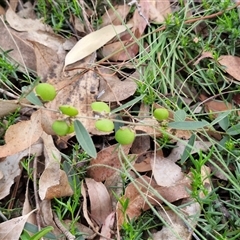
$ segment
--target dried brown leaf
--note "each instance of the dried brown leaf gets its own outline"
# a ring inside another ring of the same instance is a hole
[[[101,78],[100,80],[99,93],[103,92],[104,94],[100,97],[98,98],[99,100],[108,102],[119,101],[126,99],[134,94],[137,88],[136,79],[138,79],[139,75],[137,72],[134,73],[122,81],[111,71],[107,69],[101,69],[101,74],[104,78],[105,79]]]
[[[234,109],[234,106],[230,103],[225,101],[215,100],[209,100],[211,101],[206,101],[203,103],[205,108],[205,111],[210,113],[213,117],[217,117],[217,116],[219,113],[220,112],[226,111]],[[202,94],[199,96],[200,100],[204,101],[208,98]],[[238,111],[238,115],[240,115],[240,111]]]
[[[156,182],[152,179],[144,175],[143,177],[135,179],[135,181],[129,184],[126,189],[123,198],[122,196],[122,201],[128,198],[129,202],[128,207],[126,211],[126,215],[128,216],[130,220],[134,218],[139,217],[142,212],[148,210],[150,207],[146,201],[147,200],[154,206],[155,206],[162,202],[162,198],[169,202],[173,202],[183,198],[189,197],[189,193],[188,193],[187,189],[190,189],[190,178],[185,177],[181,180],[174,186],[166,187],[158,186]],[[120,228],[125,220],[121,204],[118,201],[117,208],[117,224]],[[157,196],[153,193],[152,189],[158,192],[159,196]]]
[[[99,240],[106,240],[106,238],[110,239],[112,234],[112,230],[114,226],[115,216],[115,212],[113,212],[109,214],[106,219],[102,227],[101,232],[101,236]]]
[[[103,183],[99,182],[97,182],[93,179],[87,178],[85,180],[87,186],[90,203],[91,212],[91,216],[98,224],[100,226],[104,223],[108,215],[112,212],[111,201],[109,194],[106,188]]]
[[[132,45],[128,46],[132,41],[133,40],[126,40],[124,41],[120,41],[112,43],[106,45],[101,49],[101,53],[103,57],[108,57],[108,58],[109,60],[114,61],[126,61],[135,57],[139,50],[139,47],[137,43],[131,44]],[[115,52],[117,52],[113,55],[111,55]],[[129,37],[131,38],[130,34]],[[107,56],[111,56],[109,57]]]
[[[160,24],[158,23],[163,23],[165,19],[164,18],[164,17],[153,4],[149,4],[149,20],[152,22],[156,23]]]
[[[61,170],[60,169],[60,165],[61,157],[60,153],[53,143],[52,136],[48,135],[45,132],[42,136],[44,146],[45,164],[45,169],[41,176],[39,180],[39,195],[41,199],[41,200],[48,199],[52,199],[56,197],[72,196],[73,192],[68,182],[68,179],[65,172]]]
[[[131,153],[135,154],[139,154],[144,153],[150,149],[150,136],[148,135],[139,135],[141,136],[137,136],[134,141],[131,148]],[[136,130],[136,134],[143,134],[143,132],[138,130],[137,132]]]
[[[105,148],[99,152],[96,159],[92,159],[90,163],[90,165],[87,171],[88,175],[96,181],[100,182],[105,180],[112,175],[119,169],[120,169],[121,165],[119,158],[119,152],[118,154],[117,144],[116,144],[109,147]],[[127,155],[130,149],[129,145],[125,146],[122,146],[123,152]]]
[[[226,72],[237,80],[240,81],[240,58],[235,56],[227,55],[221,55],[218,60],[218,61],[221,65],[226,67]]]
[[[21,65],[18,69],[19,71],[26,72],[26,69],[22,66],[25,66],[30,69],[34,71],[36,71],[36,60],[34,52],[32,47],[30,43],[26,41],[24,36],[21,35],[26,35],[26,33],[20,33],[12,29],[6,29],[6,28],[0,20],[0,27],[1,31],[0,44],[1,48],[5,51],[7,51],[11,49],[13,51],[8,52],[8,56],[12,58],[15,61]],[[20,53],[19,51],[20,48]]]
[[[27,121],[17,122],[19,123],[10,126],[6,132],[5,136],[5,140],[6,144],[2,146],[0,146],[0,158],[12,155],[17,153],[26,149],[37,141],[41,136],[43,132],[41,124],[41,114],[38,112],[34,112],[31,117],[31,120]]]
[[[106,11],[102,17],[102,22],[101,27],[106,26],[110,24],[117,25],[121,25],[122,23],[122,21],[124,21],[128,14],[130,10],[130,6],[129,6],[126,4],[122,5],[119,5],[114,7],[107,10]]]
[[[154,157],[163,157],[163,153],[162,150],[158,150],[156,153],[152,151],[148,152],[145,152],[141,154],[139,154],[134,164],[134,169],[139,172],[146,172],[152,170],[151,161]]]

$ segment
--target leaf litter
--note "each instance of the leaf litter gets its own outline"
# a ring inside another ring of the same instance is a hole
[[[44,104],[49,110],[39,109],[34,112],[29,120],[20,121],[9,127],[5,134],[5,145],[0,146],[0,199],[4,199],[9,194],[15,178],[21,175],[22,169],[18,166],[24,157],[34,156],[34,161],[40,161],[43,167],[40,171],[38,180],[40,185],[35,191],[40,198],[36,204],[40,206],[37,213],[33,214],[36,210],[30,206],[28,186],[26,192],[25,204],[23,216],[9,220],[0,224],[0,239],[19,237],[30,215],[35,224],[45,226],[50,225],[54,227],[54,232],[57,236],[61,234],[62,229],[54,216],[51,205],[53,199],[69,196],[74,194],[69,182],[69,177],[61,168],[62,154],[53,142],[51,125],[53,121],[64,117],[56,111],[59,105],[69,104],[75,106],[81,114],[81,122],[84,128],[91,134],[95,136],[102,135],[95,128],[95,119],[90,107],[91,103],[97,99],[107,102],[113,107],[134,95],[141,77],[137,71],[123,77],[120,71],[95,66],[97,56],[96,51],[109,60],[114,61],[126,61],[137,56],[139,49],[137,39],[141,38],[150,23],[158,24],[164,22],[164,18],[171,12],[170,1],[140,1],[133,14],[133,18],[126,25],[121,25],[128,15],[131,8],[127,5],[117,6],[115,13],[111,8],[103,16],[103,23],[101,28],[84,36],[78,42],[73,38],[69,40],[55,33],[51,28],[37,19],[25,18],[10,8],[4,13],[9,26],[1,24],[4,37],[0,37],[0,45],[4,50],[13,49],[10,53],[14,60],[22,65],[20,69],[25,73],[28,68],[33,71],[40,77],[41,81],[53,84],[56,88],[58,93],[54,101]],[[148,210],[153,206],[160,208],[165,202],[172,203],[178,201],[189,205],[180,209],[188,218],[192,229],[196,227],[197,221],[191,220],[191,216],[200,215],[201,207],[190,197],[191,183],[191,174],[186,174],[176,162],[181,159],[192,135],[191,130],[184,129],[179,120],[179,129],[175,125],[174,112],[170,112],[170,121],[173,127],[164,129],[171,137],[170,141],[175,146],[168,156],[161,151],[151,151],[152,137],[155,146],[161,147],[155,138],[163,138],[164,134],[157,120],[151,117],[149,109],[143,114],[133,119],[142,125],[136,124],[135,129],[138,135],[133,145],[121,147],[118,145],[103,141],[100,150],[93,156],[87,169],[87,177],[81,187],[83,199],[83,216],[93,232],[91,237],[99,235],[101,239],[111,238],[113,230],[117,225],[119,231],[124,222],[140,217],[142,213]],[[171,228],[165,226],[158,232],[153,234],[153,239],[175,239],[176,234],[185,239],[190,239],[189,227],[171,210],[159,210],[158,212]],[[206,95],[202,94],[197,98],[204,107],[205,113],[219,112],[212,115],[216,120],[220,113],[235,109],[234,105],[229,102],[214,100],[208,100]],[[231,55],[221,55],[217,61],[229,75],[238,81],[239,58]],[[1,103],[1,117],[23,106],[26,102],[0,99]],[[203,166],[201,171],[204,187],[211,193],[211,182],[210,178],[211,170],[216,172],[216,166]],[[189,153],[194,154],[202,151],[207,152],[211,146],[212,142],[195,141]],[[121,173],[126,164],[129,164],[128,172],[132,178],[123,192],[123,185]],[[211,52],[205,52],[193,63],[196,65],[206,58],[214,59]],[[74,134],[59,139],[55,142],[66,143]],[[127,199],[129,203],[125,213],[121,202]],[[84,29],[78,21],[79,27],[75,26],[79,32],[84,33]],[[121,189],[114,191],[120,198],[116,199],[112,189],[117,186]],[[193,123],[194,119],[186,118],[187,124]],[[125,163],[126,158],[131,159],[131,163]],[[121,16],[122,22],[116,15],[116,11]],[[205,197],[205,193],[201,192],[200,197]],[[41,221],[37,220],[36,216],[40,216]],[[6,231],[6,225],[11,226]]]

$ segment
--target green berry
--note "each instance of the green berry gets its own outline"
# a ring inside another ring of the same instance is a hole
[[[36,94],[44,101],[51,101],[56,97],[56,93],[57,94],[55,89],[53,85],[46,83],[41,83],[37,85],[35,89]]]
[[[135,132],[129,128],[128,127],[124,127],[117,130],[117,132],[115,134],[115,138],[117,142],[123,145],[127,145],[133,143],[133,142],[135,138]]]
[[[97,120],[95,124],[96,129],[98,129],[100,131],[105,132],[109,132],[113,131],[114,127],[114,124],[112,120],[108,119],[99,119],[101,120]]]
[[[102,113],[103,112],[108,113],[110,112],[110,108],[106,103],[102,102],[93,102],[91,105],[91,107],[93,111]]]
[[[158,108],[154,110],[153,115],[156,119],[160,121],[168,119],[169,115],[169,113],[167,109],[163,108]]]
[[[78,111],[75,107],[68,105],[61,105],[59,108],[59,109],[62,113],[71,117],[78,115]]]
[[[73,133],[75,130],[74,128],[74,124],[70,124],[69,128],[68,133],[69,134]]]
[[[55,133],[60,136],[64,136],[68,134],[69,130],[69,126],[68,125],[65,121],[61,120],[57,120],[52,124],[52,128]]]

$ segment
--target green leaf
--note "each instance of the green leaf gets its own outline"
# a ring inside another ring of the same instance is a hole
[[[94,158],[98,157],[97,156],[97,154],[95,146],[90,135],[86,129],[83,125],[79,120],[75,120],[74,123],[74,128],[76,135],[77,140],[79,144],[80,144],[84,151],[86,151],[88,155],[89,155]]]
[[[26,222],[24,226],[24,230],[28,231],[32,233],[37,233],[38,231],[38,227],[36,225]],[[51,233],[47,233],[45,236],[46,239],[55,239],[55,240],[57,239],[56,236]]]
[[[196,130],[200,128],[202,128],[209,125],[209,123],[205,121],[183,121],[178,122],[172,122],[168,124],[169,127],[174,129],[189,130]]]
[[[183,110],[177,110],[174,114],[174,121],[176,122],[181,121],[185,121],[187,115],[185,111]]]
[[[40,229],[42,230],[32,236],[29,240],[38,240],[40,239],[48,233],[53,230],[55,229],[51,226],[48,226],[46,227],[42,229]]]
[[[240,134],[240,123],[238,124],[233,126],[229,128],[226,132],[227,134],[232,135],[236,135]]]
[[[130,101],[125,104],[124,104],[117,108],[112,111],[111,110],[111,114],[121,111],[121,110],[129,107],[134,105],[136,103],[141,100],[146,96],[144,94]]]
[[[211,122],[211,124],[212,126],[218,123],[220,124],[220,123],[223,119],[228,118],[228,116],[230,113],[230,111],[225,111],[227,112],[220,113],[216,119]],[[226,130],[225,128],[224,130]]]
[[[43,106],[43,104],[41,100],[36,96],[34,92],[30,92],[26,97],[26,99],[30,102],[35,105],[42,106]]]
[[[194,134],[193,133],[188,142],[188,143],[185,148],[181,157],[180,164],[183,164],[187,159],[192,151],[192,147],[194,146],[194,143],[196,139],[196,135]]]

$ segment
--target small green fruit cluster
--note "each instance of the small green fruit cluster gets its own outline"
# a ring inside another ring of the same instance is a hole
[[[74,132],[74,128],[73,124],[71,124],[69,125],[66,121],[62,120],[57,120],[53,122],[52,127],[53,131],[59,136],[64,136],[73,132]]]
[[[167,120],[169,117],[169,113],[167,109],[163,108],[158,108],[154,110],[153,115],[156,119],[160,121]]]
[[[57,94],[55,89],[54,86],[48,83],[41,83],[37,85],[35,89],[36,94],[44,101],[51,101],[55,98]]]

